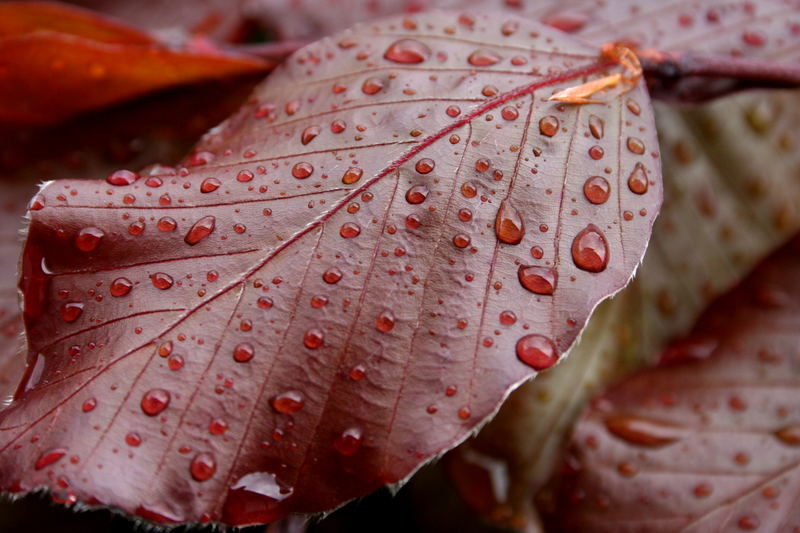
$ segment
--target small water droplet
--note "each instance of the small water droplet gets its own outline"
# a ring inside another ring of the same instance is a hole
[[[645,150],[645,146],[641,140],[637,138],[633,137],[627,137],[626,145],[629,151],[635,154],[640,155],[644,154]]]
[[[166,290],[172,287],[173,283],[173,278],[167,274],[159,272],[153,274],[150,276],[151,282],[153,286],[161,290]]]
[[[177,228],[177,222],[171,217],[163,217],[158,220],[156,225],[158,230],[162,232],[171,232]]]
[[[306,162],[297,162],[293,167],[291,172],[293,177],[300,179],[304,179],[309,177],[314,171],[314,167],[310,163]]]
[[[130,432],[126,434],[125,439],[126,444],[133,447],[137,447],[141,444],[142,440],[138,433],[134,432]]]
[[[375,325],[378,330],[385,333],[390,331],[394,328],[395,324],[395,319],[394,315],[391,311],[387,310],[381,313],[375,320]]]
[[[459,409],[457,414],[460,419],[465,420],[469,419],[471,415],[471,411],[470,408],[465,406]]]
[[[238,344],[234,349],[233,354],[233,359],[237,362],[243,363],[249,361],[253,358],[254,354],[254,349],[251,343],[243,342]]]
[[[220,418],[216,418],[210,422],[208,427],[210,434],[218,436],[223,434],[230,428],[225,420]]]
[[[776,437],[782,441],[786,444],[793,446],[800,446],[800,425],[790,425],[780,429],[775,432]]]
[[[62,318],[65,322],[70,323],[75,322],[81,315],[83,311],[84,304],[79,302],[66,302],[61,307],[61,314]]]
[[[420,63],[428,59],[431,53],[430,49],[426,45],[419,41],[411,39],[401,39],[391,44],[387,49],[383,58],[397,63],[408,64]]]
[[[324,295],[316,295],[311,297],[310,303],[312,307],[318,309],[324,307],[328,302],[328,298]]]
[[[48,450],[42,453],[35,463],[35,469],[40,470],[46,468],[59,460],[67,453],[67,449],[62,447],[56,447]]]
[[[521,265],[518,270],[518,278],[522,286],[527,290],[536,294],[545,295],[552,295],[557,285],[558,274],[553,268],[537,266],[529,266]]]
[[[96,408],[97,404],[97,400],[94,398],[90,398],[83,402],[82,406],[82,410],[85,414],[92,411]]]
[[[474,198],[477,194],[477,188],[474,183],[469,182],[465,182],[461,187],[461,191],[462,195],[466,198]]]
[[[594,115],[590,115],[589,120],[589,128],[592,135],[595,139],[602,139],[604,132],[604,121],[600,118]]]
[[[131,290],[133,286],[132,282],[126,278],[121,277],[114,279],[110,285],[109,290],[110,294],[114,297],[119,297],[126,296]]]
[[[140,406],[144,413],[149,416],[156,416],[166,409],[170,401],[170,393],[163,389],[151,389],[144,394],[141,401]]]
[[[351,167],[342,175],[342,182],[346,184],[352,184],[357,182],[362,177],[363,173],[363,169],[356,167]]]
[[[208,480],[213,476],[216,470],[216,461],[213,455],[207,451],[196,455],[191,461],[190,470],[191,475],[196,481],[201,482]]]
[[[539,129],[541,134],[549,137],[553,137],[558,131],[559,125],[559,121],[557,117],[550,115],[542,118],[539,122]]]
[[[310,328],[304,335],[303,342],[306,347],[310,349],[316,349],[320,347],[323,343],[324,339],[324,334],[320,329],[316,328]]]
[[[304,405],[304,400],[301,393],[297,391],[291,390],[280,394],[274,397],[269,401],[274,410],[283,414],[292,414],[298,412]]]
[[[305,128],[301,134],[301,141],[302,145],[306,145],[310,143],[316,136],[318,136],[321,130],[319,126],[313,125]]]
[[[421,225],[421,220],[419,216],[415,214],[411,214],[406,217],[406,227],[410,229],[418,229]]]
[[[200,189],[201,193],[209,193],[214,191],[218,189],[221,184],[220,180],[214,177],[209,177],[204,180],[201,184]]]
[[[175,371],[180,370],[184,365],[184,360],[182,356],[178,354],[174,354],[169,357],[167,361],[167,365],[170,370]]]
[[[500,313],[499,318],[501,325],[513,325],[518,320],[514,312],[509,310],[505,310]]]
[[[339,282],[343,276],[341,271],[335,267],[331,267],[324,272],[322,277],[325,282],[329,284],[334,284]]]
[[[341,225],[339,233],[341,237],[349,239],[349,238],[353,238],[359,235],[361,230],[360,226],[357,224],[352,222],[348,222]]]
[[[573,261],[578,268],[586,271],[595,273],[603,271],[607,266],[609,258],[609,252],[606,238],[596,226],[590,224],[578,233],[573,241],[571,249]]]
[[[345,430],[336,438],[333,445],[337,452],[344,456],[354,456],[358,451],[362,443],[362,429],[353,427]]]
[[[629,189],[636,194],[645,194],[648,189],[648,180],[646,172],[643,165],[637,162],[627,181]]]
[[[87,227],[80,230],[76,236],[75,240],[75,244],[78,249],[83,252],[90,252],[95,250],[99,245],[104,236],[104,232],[98,228],[94,227]]]
[[[462,233],[458,233],[453,237],[452,242],[456,247],[461,249],[465,248],[470,245],[471,241],[470,236]]]
[[[414,185],[407,190],[405,197],[408,203],[413,204],[419,204],[425,201],[429,193],[428,188],[424,185]]]
[[[447,115],[454,118],[455,117],[459,115],[460,115],[461,111],[459,107],[455,105],[452,105],[447,107],[445,111]]]
[[[481,48],[471,53],[468,57],[468,64],[475,66],[490,66],[499,62],[503,58],[491,49]]]
[[[583,188],[584,195],[589,202],[593,204],[603,204],[608,200],[610,193],[610,184],[606,179],[600,176],[591,176],[585,182]]]
[[[251,171],[247,170],[242,170],[237,173],[237,178],[236,176],[237,181],[242,182],[247,182],[251,181],[254,177],[254,175]]]
[[[549,368],[555,364],[558,360],[558,355],[555,347],[550,339],[538,334],[530,334],[519,339],[516,344],[516,353],[518,358],[524,363],[536,370],[541,370]]]
[[[517,209],[511,204],[509,200],[505,199],[501,203],[496,216],[495,223],[495,232],[497,239],[501,242],[508,244],[516,244],[520,243],[524,235],[524,224],[521,215]]]
[[[355,381],[359,381],[363,380],[366,376],[366,368],[362,365],[356,365],[349,371],[348,375],[351,380]]]
[[[589,148],[588,153],[590,157],[594,160],[601,160],[604,155],[604,149],[601,147],[596,145]]]
[[[458,218],[463,222],[469,222],[472,218],[473,215],[470,209],[466,208],[461,208],[458,212]]]
[[[192,246],[197,244],[210,235],[215,229],[215,216],[206,216],[195,222],[186,234],[184,240],[186,243]]]
[[[416,171],[421,174],[427,174],[431,172],[435,167],[435,163],[432,159],[428,158],[422,158],[416,163],[415,168]]]
[[[515,107],[511,106],[505,106],[501,111],[501,115],[504,120],[512,121],[517,119],[519,116],[519,112]]]

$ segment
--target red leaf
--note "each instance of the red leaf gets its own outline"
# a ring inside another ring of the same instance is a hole
[[[701,318],[693,333],[670,350],[672,359],[680,362],[642,371],[595,399],[578,425],[572,440],[573,451],[571,488],[564,491],[559,517],[573,531],[717,531],[740,530],[787,531],[798,524],[798,446],[800,439],[796,403],[800,383],[798,376],[798,303],[800,299],[800,240],[796,239],[758,267],[742,285],[713,304]],[[701,343],[711,349],[692,350]]]
[[[425,461],[456,444],[495,410],[508,391],[568,350],[596,303],[626,284],[641,257],[662,195],[651,108],[642,85],[608,104],[579,107],[547,102],[549,94],[609,69],[598,62],[597,50],[524,20],[513,35],[499,31],[506,18],[480,16],[473,27],[460,27],[456,14],[426,14],[424,28],[412,19],[395,19],[330,38],[302,50],[255,92],[252,103],[209,134],[177,174],[110,176],[110,182],[59,181],[43,189],[30,225],[21,281],[29,340],[29,377],[15,403],[3,413],[0,473],[6,489],[29,490],[63,476],[79,500],[116,506],[147,518],[164,521],[219,520],[232,524],[266,522],[290,512],[321,511],[408,476]],[[607,203],[594,204],[583,198],[584,181],[602,175],[612,189]],[[525,226],[520,244],[494,234],[500,205],[512,220],[498,227]],[[536,265],[552,292],[522,287],[518,271]],[[645,195],[630,192],[625,181],[640,162],[651,179]],[[37,471],[34,463],[51,449],[68,450],[62,458]],[[590,117],[604,121],[604,135],[590,133]],[[648,148],[640,154],[625,147],[634,136]]]
[[[267,71],[273,64],[255,58],[211,52],[203,53],[171,50],[157,43],[139,31],[77,8],[57,4],[8,2],[0,5],[0,77],[0,121],[43,124],[54,123],[79,113],[116,103],[156,90],[177,85]]]

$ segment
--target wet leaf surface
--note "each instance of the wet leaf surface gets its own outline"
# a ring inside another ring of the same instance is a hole
[[[533,506],[537,493],[541,508],[550,509],[552,496],[546,482],[558,471],[565,441],[577,415],[594,392],[660,351],[668,341],[689,331],[702,309],[717,295],[741,280],[760,259],[800,229],[800,187],[795,176],[800,160],[793,147],[800,137],[797,126],[800,107],[796,91],[744,93],[682,111],[660,103],[656,108],[665,182],[665,199],[647,253],[634,281],[612,300],[600,305],[567,360],[514,391],[495,417],[475,439],[466,442],[448,456],[449,470],[466,500],[496,522],[523,527],[537,520]]]
[[[508,18],[477,16],[468,23],[454,14],[431,14],[422,23],[400,18],[327,39],[300,52],[256,91],[252,103],[207,136],[180,168],[114,172],[104,182],[57,181],[34,198],[22,280],[31,345],[24,391],[2,415],[1,478],[16,492],[61,481],[71,498],[114,506],[156,521],[220,520],[235,524],[270,521],[290,511],[321,511],[409,475],[427,459],[453,446],[496,409],[508,389],[553,363],[573,342],[594,305],[626,283],[641,258],[661,196],[659,162],[650,106],[641,86],[603,106],[580,107],[548,103],[545,97],[587,75],[602,74],[594,49],[522,19],[514,32],[501,31]],[[583,184],[594,175],[609,183],[607,202],[589,202]],[[634,192],[626,182],[640,164],[648,177],[647,191]],[[591,132],[598,119],[604,132]]]
[[[797,302],[800,291],[800,244],[796,239],[759,266],[742,285],[715,302],[701,318],[691,335],[675,344],[666,352],[671,363],[640,372],[595,399],[578,424],[572,439],[571,475],[567,480],[558,511],[568,531],[740,531],[744,530],[787,531],[798,526],[798,416],[796,404],[798,386]]]
[[[170,49],[137,30],[78,8],[58,4],[9,2],[0,5],[0,92],[0,121],[25,124],[53,124],[80,113],[121,102],[156,90],[198,82],[266,72],[274,65],[270,62],[211,49],[193,51]]]

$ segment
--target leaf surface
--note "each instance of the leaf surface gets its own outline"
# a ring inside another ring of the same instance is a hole
[[[34,201],[21,283],[30,344],[28,374],[22,393],[2,415],[1,477],[15,490],[29,490],[63,476],[77,499],[110,505],[159,521],[220,520],[230,524],[266,522],[290,512],[321,511],[409,475],[425,461],[458,443],[496,408],[510,389],[554,362],[571,345],[596,303],[626,284],[643,253],[661,197],[660,170],[651,109],[642,85],[607,104],[579,108],[545,101],[551,93],[612,67],[598,63],[596,50],[534,23],[481,15],[468,22],[452,13],[435,13],[422,20],[394,19],[323,40],[301,51],[257,90],[250,105],[208,134],[178,173],[140,177],[121,171],[104,182],[53,182]],[[630,174],[647,176],[641,187],[628,187]]]
[[[800,478],[798,471],[798,417],[796,402],[800,380],[798,375],[797,304],[800,293],[800,244],[796,239],[758,267],[742,285],[713,304],[702,317],[690,336],[672,347],[669,359],[676,362],[639,372],[594,400],[579,422],[572,440],[574,473],[561,501],[560,516],[570,531],[738,531],[743,530],[788,531],[800,524],[797,495]]]
[[[0,122],[31,124],[53,124],[79,113],[121,102],[153,91],[178,85],[264,72],[275,66],[270,62],[250,57],[211,51],[203,52],[173,50],[156,42],[142,32],[75,7],[46,3],[9,2],[0,5],[0,81]]]

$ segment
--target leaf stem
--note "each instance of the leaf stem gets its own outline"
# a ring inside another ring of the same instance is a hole
[[[772,87],[793,87],[800,86],[800,64],[762,59],[742,58],[722,55],[668,52],[648,50],[639,52],[639,56],[645,75],[652,78],[672,80],[688,77],[727,78],[747,82],[754,82]]]

